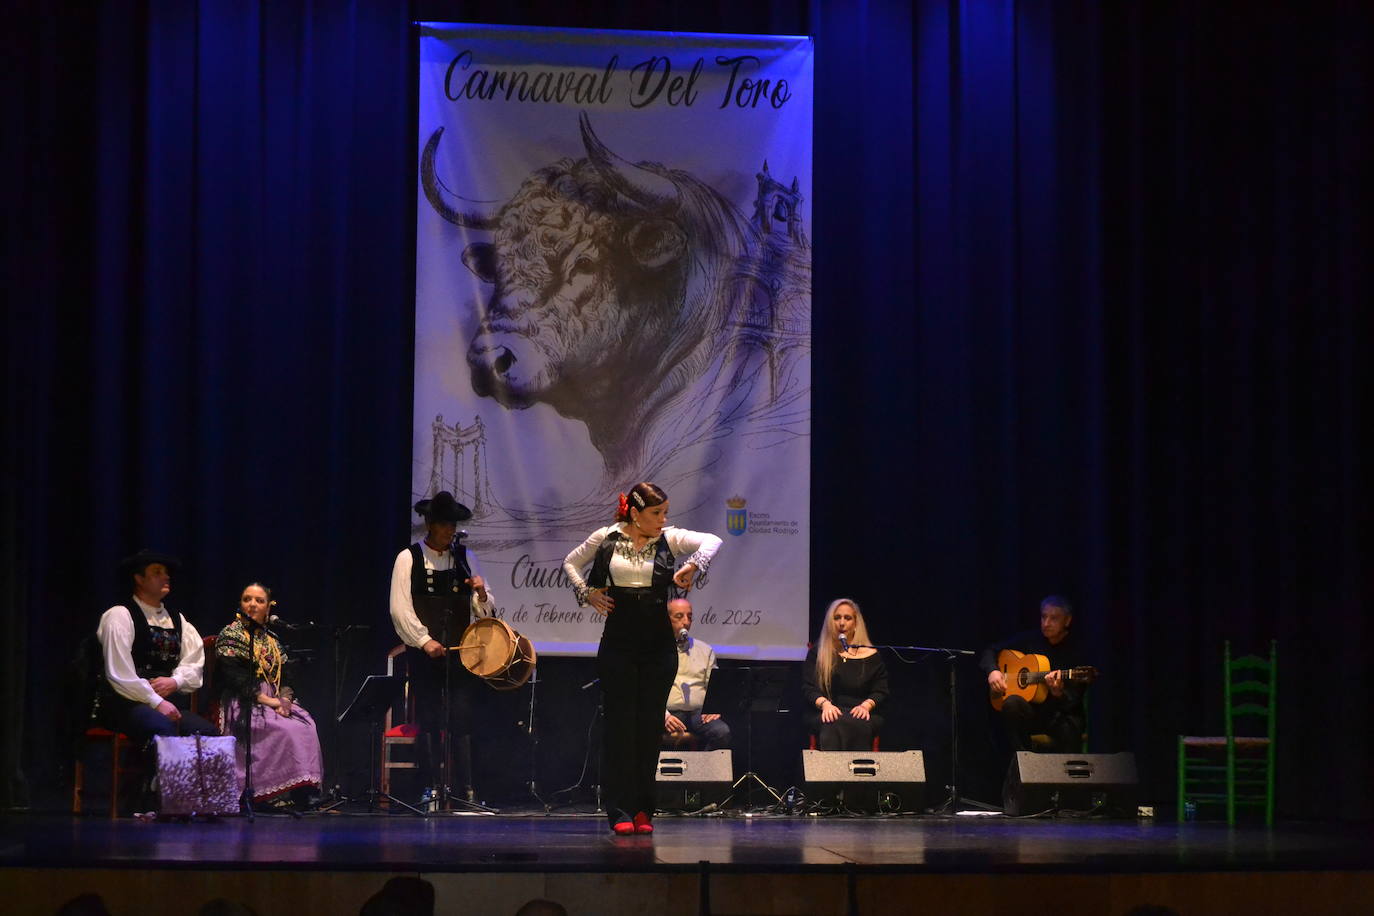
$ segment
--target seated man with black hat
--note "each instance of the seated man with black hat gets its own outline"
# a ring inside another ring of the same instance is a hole
[[[478,681],[449,648],[457,645],[473,616],[491,616],[496,606],[482,576],[474,572],[474,562],[458,536],[457,524],[472,518],[472,512],[445,490],[428,499],[419,501],[413,508],[426,521],[426,537],[398,553],[393,567],[389,611],[398,637],[410,648],[406,657],[420,731],[419,775],[424,786],[438,786],[443,762],[440,741],[446,730],[452,739],[451,752],[456,759],[458,780],[449,784],[465,798],[471,799],[471,693]],[[444,684],[449,686],[449,723],[444,723]]]
[[[201,686],[204,663],[203,639],[189,620],[165,606],[164,599],[170,590],[171,573],[180,565],[174,557],[144,549],[120,563],[121,575],[131,577],[133,589],[131,601],[111,607],[103,614],[97,632],[103,655],[105,682],[99,696],[98,722],[139,742],[158,735],[220,734],[212,724],[187,709],[189,694]]]

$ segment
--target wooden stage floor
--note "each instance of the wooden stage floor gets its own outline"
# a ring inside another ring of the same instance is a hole
[[[1374,834],[1369,825],[1299,823],[1267,828],[1136,820],[1019,820],[996,816],[811,817],[775,816],[660,817],[652,837],[615,838],[598,815],[505,812],[496,816],[316,815],[297,820],[277,815],[189,823],[43,815],[8,816],[0,830],[0,885],[6,912],[52,914],[60,903],[86,890],[103,894],[113,914],[189,913],[215,895],[249,902],[261,913],[351,913],[391,875],[420,875],[436,885],[441,913],[510,913],[531,896],[553,896],[573,913],[798,913],[999,912],[1008,908],[1004,894],[1037,894],[1057,912],[1125,912],[1146,902],[1180,912],[1374,912]]]

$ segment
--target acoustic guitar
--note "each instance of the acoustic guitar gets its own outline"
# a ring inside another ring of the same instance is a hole
[[[1007,649],[999,653],[997,663],[1005,678],[1006,684],[1006,693],[1000,694],[990,691],[990,700],[994,709],[1000,710],[1008,696],[1018,696],[1030,703],[1042,703],[1049,695],[1049,687],[1043,681],[1051,671],[1049,660],[1043,655],[1023,653],[1017,650]],[[1062,678],[1066,681],[1089,683],[1098,675],[1096,668],[1085,666],[1059,670]]]

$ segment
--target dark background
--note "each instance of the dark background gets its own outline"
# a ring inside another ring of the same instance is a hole
[[[581,12],[562,2],[164,2],[64,5],[19,0],[3,16],[4,371],[2,677],[5,802],[59,807],[67,762],[55,739],[61,674],[73,644],[117,598],[114,561],[143,545],[176,551],[188,561],[170,599],[208,633],[226,622],[245,581],[272,583],[285,616],[374,628],[333,639],[326,630],[302,696],[322,721],[394,642],[385,611],[390,562],[408,538],[413,314],[416,19],[581,27],[809,34],[816,38],[812,620],[838,594],[861,602],[876,640],[975,647],[1033,622],[1040,596],[1064,592],[1105,676],[1092,691],[1092,748],[1136,751],[1150,802],[1172,801],[1174,734],[1219,727],[1221,640],[1249,649],[1280,641],[1279,810],[1285,816],[1371,818],[1371,713],[1358,688],[1371,596],[1363,549],[1370,524],[1369,469],[1358,436],[1367,416],[1370,267],[1371,16],[1365,3],[748,3],[616,2]],[[577,781],[593,706],[589,660],[548,658],[540,667],[538,778],[545,792]],[[944,663],[890,661],[897,695],[884,748],[924,747],[934,780],[948,776]],[[519,731],[527,690],[487,706],[487,794],[515,796],[530,753]],[[961,668],[964,790],[994,798],[1000,770],[977,671]],[[753,762],[776,786],[795,778],[797,723],[768,718]],[[330,778],[357,789],[365,780],[362,734],[323,728]]]

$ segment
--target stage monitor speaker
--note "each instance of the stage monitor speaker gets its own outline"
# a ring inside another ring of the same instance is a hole
[[[1058,810],[1096,811],[1134,815],[1138,771],[1133,753],[1099,754],[1065,754],[1018,751],[1011,763],[1004,792],[1004,810],[1007,815],[1020,816]]]
[[[657,804],[660,809],[695,811],[712,804],[720,804],[727,798],[734,780],[732,754],[727,748],[713,751],[660,751],[656,776]]]
[[[922,751],[877,752],[802,750],[803,775],[808,799],[814,802],[830,802],[854,811],[920,811],[924,803],[926,777]]]

